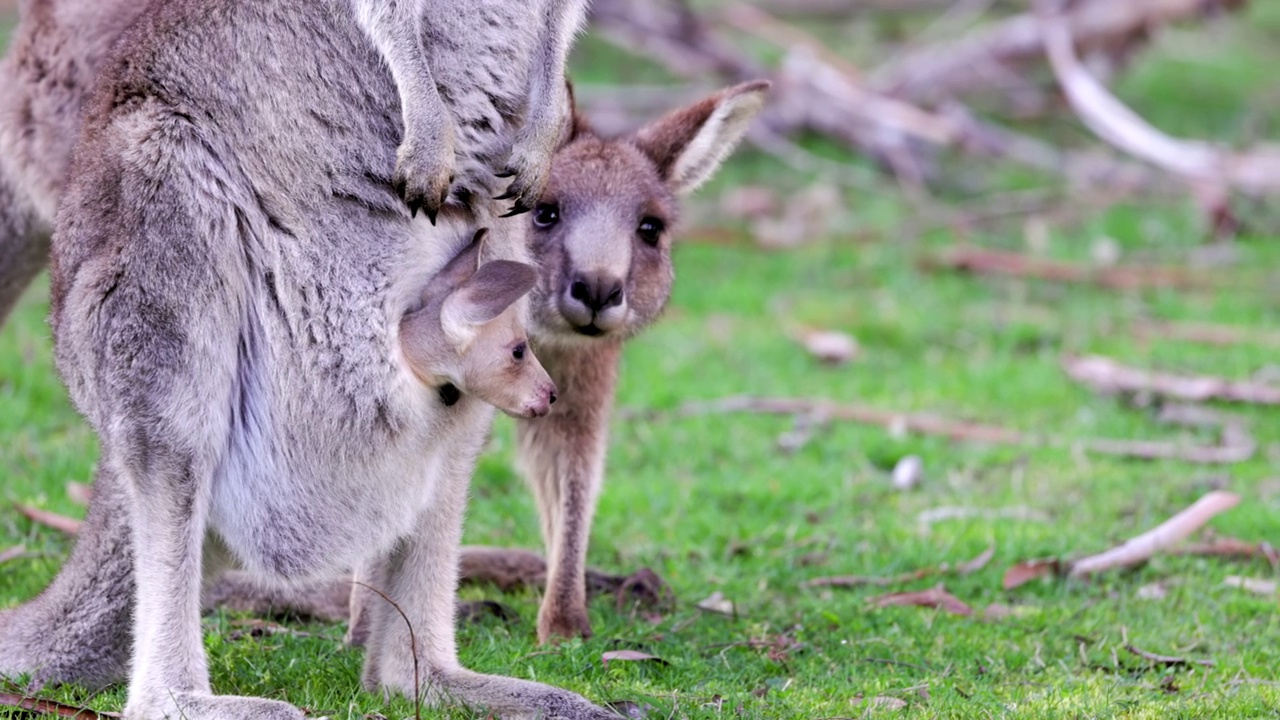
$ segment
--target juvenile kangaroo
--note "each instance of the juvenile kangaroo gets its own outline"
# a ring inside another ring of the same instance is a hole
[[[540,281],[532,296],[532,331],[539,355],[558,386],[562,400],[553,413],[537,422],[517,421],[518,462],[536,497],[547,554],[546,590],[537,623],[539,641],[592,634],[586,609],[585,558],[592,519],[602,483],[612,405],[622,344],[656,319],[668,301],[674,276],[671,258],[672,234],[678,223],[679,196],[688,194],[710,178],[746,132],[749,124],[762,107],[769,83],[760,81],[730,87],[648,124],[629,136],[605,139],[594,133],[583,117],[576,118],[572,139],[555,155],[550,183],[530,218],[531,247],[541,266]]]
[[[501,199],[514,199],[513,215],[528,210],[545,186],[552,155],[567,123],[564,79],[565,61],[574,36],[585,25],[587,0],[467,0],[352,0],[359,22],[385,60],[397,87],[405,132],[398,150],[393,184],[415,214],[422,208],[433,223],[456,181],[464,202],[473,194],[490,192],[492,174],[513,179]],[[493,75],[509,72],[511,64],[522,64],[530,57],[527,96],[490,104],[479,101],[494,87]],[[523,116],[514,145],[491,142],[505,136],[491,131]]]
[[[52,319],[57,363],[72,399],[101,438],[99,486],[124,506],[136,595],[126,718],[302,718],[301,710],[281,701],[213,695],[202,645],[198,610],[203,576],[228,561],[262,575],[303,582],[372,561],[384,592],[401,606],[417,636],[416,647],[400,619],[374,611],[365,682],[391,692],[480,707],[506,717],[604,718],[612,715],[574,694],[532,682],[472,673],[458,665],[452,622],[458,547],[467,483],[493,414],[467,355],[501,350],[503,358],[485,357],[484,378],[515,362],[519,393],[489,397],[521,415],[544,414],[554,392],[515,338],[490,339],[490,323],[509,329],[510,306],[534,281],[522,235],[495,228],[483,245],[489,261],[452,292],[419,294],[433,276],[454,277],[449,261],[472,235],[473,216],[453,208],[435,230],[413,221],[390,187],[402,132],[393,80],[365,40],[347,1],[172,0],[154,4],[118,40],[86,108],[81,136],[60,206],[52,249]],[[74,556],[100,551],[78,549],[58,580],[113,594],[119,578],[99,576]],[[522,83],[518,65],[500,83]],[[427,386],[443,379],[461,392]]]

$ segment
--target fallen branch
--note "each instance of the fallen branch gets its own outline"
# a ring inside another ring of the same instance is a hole
[[[1252,543],[1234,538],[1220,538],[1207,542],[1186,545],[1171,549],[1169,554],[1191,556],[1249,560],[1263,559],[1274,568],[1280,568],[1280,551],[1270,544],[1265,542]]]
[[[727,17],[743,30],[780,44],[786,53],[780,66],[773,71],[734,46],[688,6],[676,0],[599,0],[592,5],[593,21],[607,39],[624,48],[653,59],[679,77],[703,81],[709,74],[734,83],[768,76],[774,83],[773,97],[749,137],[755,142],[764,133],[770,138],[806,131],[816,132],[872,157],[895,173],[908,187],[918,187],[929,173],[930,154],[940,149],[956,150],[971,157],[1001,159],[1067,177],[1074,186],[1085,187],[1097,182],[1149,189],[1162,187],[1161,177],[1144,167],[1095,154],[1061,152],[1045,143],[990,124],[956,108],[934,113],[865,86],[848,61],[833,59],[831,53],[802,31],[757,8],[737,9]]]
[[[525,587],[543,589],[547,575],[546,560],[537,553],[523,549],[468,545],[462,547],[459,570],[461,583],[490,583],[505,591]],[[620,610],[634,601],[645,607],[663,607],[674,601],[674,593],[661,577],[648,568],[643,568],[630,575],[614,575],[591,568],[586,569],[586,584],[589,595],[612,594]]]
[[[1063,368],[1072,379],[1088,386],[1098,392],[1107,394],[1126,393],[1147,393],[1193,402],[1218,401],[1265,405],[1280,405],[1280,387],[1249,381],[1235,381],[1209,376],[1190,376],[1155,372],[1124,365],[1113,359],[1101,356],[1067,357],[1063,362]]]
[[[1132,567],[1147,561],[1157,553],[1181,541],[1205,525],[1215,516],[1237,505],[1241,498],[1234,493],[1215,491],[1207,494],[1189,507],[1155,528],[1105,552],[1078,560],[1070,564],[1068,575],[1077,578],[1116,568]]]
[[[70,535],[74,535],[78,533],[82,525],[82,521],[30,506],[15,503],[14,507],[22,514],[34,522]]]
[[[0,552],[0,565],[26,556],[26,550],[25,546],[20,544],[16,546],[11,547]]]
[[[818,577],[802,582],[801,587],[835,587],[846,588],[868,586],[886,587],[903,584],[925,578],[940,572],[939,568],[921,568],[921,569],[893,576],[857,576],[853,575]]]
[[[98,720],[102,718],[118,718],[122,717],[119,713],[105,712],[98,712],[85,708],[81,708],[68,705],[51,700],[37,698],[6,692],[0,692],[0,707],[11,708],[30,714],[51,716],[65,718],[73,718],[77,720]]]
[[[1063,283],[1088,284],[1116,290],[1136,290],[1152,288],[1197,289],[1215,289],[1230,285],[1239,286],[1239,277],[1233,279],[1177,267],[1116,266],[1102,267],[1032,257],[1020,253],[963,246],[956,246],[936,255],[923,257],[919,262],[923,269],[930,270],[938,267],[969,272],[980,275],[1014,277]]]
[[[1205,464],[1228,464],[1246,461],[1256,452],[1256,444],[1242,426],[1230,425],[1224,427],[1223,440],[1219,445],[1192,445],[1163,441],[1137,441],[1102,439],[1073,440],[1060,438],[1042,438],[1004,427],[954,420],[930,414],[897,412],[818,399],[742,396],[732,396],[716,400],[688,402],[666,413],[623,411],[621,416],[653,419],[658,417],[683,418],[712,414],[747,413],[799,417],[816,415],[831,421],[843,421],[882,427],[891,432],[943,437],[957,441],[1026,446],[1080,447],[1092,453],[1120,456],[1146,460],[1166,459]]]
[[[1135,323],[1133,327],[1134,334],[1142,338],[1149,338],[1208,344],[1221,346],[1240,345],[1254,345],[1263,347],[1280,348],[1280,333],[1266,332],[1261,330],[1204,323],[1164,322],[1147,321]]]
[[[1031,64],[1042,64],[1044,59],[1044,39],[1040,22],[1033,14],[1022,14],[1002,20],[949,43],[936,43],[899,57],[871,73],[871,86],[878,91],[915,101],[932,102],[985,88],[1003,89],[1025,85]],[[1090,0],[1075,3],[1063,20],[1078,49],[1085,53],[1126,54],[1134,44],[1154,27],[1204,15],[1212,9],[1235,9],[1245,4],[1240,0]]]
[[[1253,578],[1249,578],[1237,576],[1229,576],[1223,580],[1225,586],[1241,589],[1254,594],[1270,596],[1275,596],[1280,590],[1275,581]]]
[[[1205,142],[1174,138],[1155,128],[1121,102],[1087,71],[1075,54],[1072,23],[1058,10],[1054,0],[1038,0],[1037,5],[1040,12],[1039,25],[1045,53],[1067,99],[1084,124],[1100,138],[1122,151],[1189,180],[1210,187],[1228,186],[1253,194],[1280,193],[1280,145],[1268,144],[1240,153],[1233,153]],[[1164,0],[1165,4],[1179,2],[1197,6],[1203,4],[1195,0]],[[1147,5],[1158,4],[1148,0]]]
[[[795,398],[744,396],[732,396],[717,400],[689,402],[665,414],[670,417],[683,418],[712,414],[745,413],[793,416],[801,415],[820,416],[833,421],[844,421],[877,426],[896,431],[938,436],[959,440],[1000,444],[1022,444],[1028,441],[1022,433],[1002,427],[954,420],[932,415],[896,412],[824,400]]]
[[[1089,452],[1102,455],[1109,455],[1142,460],[1173,460],[1201,464],[1238,464],[1249,460],[1257,453],[1257,444],[1249,433],[1241,425],[1228,425],[1223,428],[1219,445],[1202,445],[1184,444],[1162,441],[1094,439],[1083,441],[1082,447]]]

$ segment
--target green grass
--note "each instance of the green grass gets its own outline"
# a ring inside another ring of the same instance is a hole
[[[1276,601],[1222,585],[1225,575],[1276,578],[1269,566],[1203,558],[1159,557],[1142,569],[1085,582],[1038,581],[1008,593],[1000,588],[1004,569],[1023,559],[1093,553],[1161,522],[1214,486],[1242,494],[1243,504],[1212,522],[1213,531],[1254,541],[1280,538],[1280,412],[1232,407],[1247,420],[1261,447],[1255,460],[1226,468],[1105,458],[1061,448],[995,447],[892,435],[879,428],[834,424],[792,456],[775,449],[788,419],[731,415],[614,422],[607,481],[592,539],[591,564],[620,573],[651,566],[673,586],[679,604],[661,618],[617,610],[606,597],[592,603],[595,638],[546,651],[534,644],[537,593],[468,588],[465,596],[497,598],[520,612],[514,626],[492,621],[460,628],[461,660],[470,667],[566,686],[599,701],[626,699],[655,706],[651,717],[727,718],[946,717],[1126,718],[1273,717],[1280,713],[1280,622]],[[1132,337],[1128,320],[1149,318],[1218,323],[1273,332],[1280,328],[1280,292],[1250,283],[1213,292],[1110,292],[1086,287],[922,273],[914,263],[920,253],[958,240],[949,232],[903,233],[917,213],[885,180],[869,192],[849,193],[850,217],[836,234],[783,254],[755,249],[744,231],[740,243],[706,243],[693,231],[675,252],[679,278],[668,317],[627,349],[619,407],[662,410],[686,401],[746,393],[827,397],[888,409],[926,411],[1036,432],[1066,443],[1083,437],[1168,438],[1179,435],[1121,400],[1097,396],[1067,380],[1058,364],[1064,353],[1102,353],[1138,365],[1243,378],[1278,359],[1276,348],[1247,345],[1216,347]],[[80,516],[64,486],[91,477],[96,441],[68,403],[50,358],[46,284],[39,283],[0,334],[0,549],[23,542],[36,556],[0,565],[0,607],[32,597],[52,578],[71,545],[66,538],[22,519],[9,500]],[[1272,8],[1220,30],[1210,47],[1186,33],[1166,38],[1142,58],[1120,87],[1126,99],[1183,133],[1249,140],[1250,118],[1274,116],[1280,99],[1270,87],[1280,21]],[[341,647],[341,627],[311,626],[312,637],[229,640],[230,615],[207,618],[207,641],[216,691],[277,697],[334,717],[411,716],[411,704],[359,692],[360,653]],[[1201,225],[1188,205],[1120,205],[1051,228],[1050,257],[1085,261],[1096,237],[1111,236],[1130,257],[1184,263],[1201,241]],[[510,467],[512,431],[504,420],[478,470],[467,528],[468,542],[539,547],[532,500]],[[803,581],[825,574],[890,575],[969,560],[991,545],[995,559],[978,573],[908,582],[892,589],[924,589],[938,582],[979,611],[971,618],[918,608],[872,608],[866,601],[886,588],[806,589]],[[796,323],[850,332],[863,346],[857,363],[837,369],[816,364],[786,333]],[[736,183],[769,181],[785,191],[805,184],[767,158],[743,151],[701,197],[705,204]],[[651,83],[664,75],[588,42],[580,76]],[[1256,230],[1238,243],[1236,269],[1280,272],[1280,247],[1273,233]],[[945,506],[1031,510],[1032,518],[971,517],[921,525],[920,513]],[[893,491],[888,470],[907,453],[922,456],[927,473],[920,489]],[[1154,668],[1124,650],[1126,641],[1152,652],[1214,660],[1212,667]],[[1023,248],[1022,228],[1015,222],[968,239],[988,246]],[[93,696],[66,687],[53,697],[118,711],[122,687]],[[602,651],[644,649],[671,663],[600,663]],[[737,618],[704,613],[694,605],[717,590],[737,604]],[[904,699],[906,708],[867,710],[858,697]],[[1159,581],[1169,590],[1163,600],[1140,599],[1137,589]],[[1004,619],[984,619],[982,609],[996,603],[1015,609]]]

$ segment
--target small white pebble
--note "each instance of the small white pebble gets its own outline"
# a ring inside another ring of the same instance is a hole
[[[892,484],[895,489],[904,491],[916,487],[923,478],[923,461],[919,456],[909,455],[900,459],[895,466],[892,473]]]

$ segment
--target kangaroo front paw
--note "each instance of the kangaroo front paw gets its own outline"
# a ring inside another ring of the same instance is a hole
[[[397,151],[397,161],[393,177],[393,186],[415,217],[419,210],[424,212],[433,225],[440,210],[447,200],[454,180],[454,168],[455,158],[451,136],[444,139],[419,140],[408,136]]]
[[[516,215],[531,210],[545,191],[550,178],[553,156],[562,130],[555,120],[544,123],[531,123],[522,130],[511,150],[506,167],[496,174],[500,177],[512,177],[511,181],[504,193],[495,199],[501,200],[513,200],[513,206],[506,216]]]
[[[191,692],[167,692],[153,702],[131,700],[123,715],[129,720],[243,720],[250,718],[257,720],[304,720],[305,715],[300,709],[283,702],[261,698],[233,696],[220,696]]]

